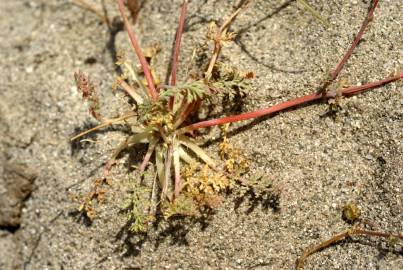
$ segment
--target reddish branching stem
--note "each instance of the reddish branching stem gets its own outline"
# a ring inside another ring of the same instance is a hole
[[[154,101],[158,100],[158,95],[154,85],[151,73],[146,60],[142,52],[141,48],[133,31],[131,27],[128,19],[126,15],[125,14],[125,9],[123,0],[117,0],[119,7],[120,12],[127,32],[132,45],[139,60],[145,76],[148,86],[149,94]]]
[[[336,94],[331,92],[323,94],[317,92],[310,94],[287,101],[281,103],[273,106],[255,111],[232,116],[225,117],[199,122],[185,127],[181,129],[184,132],[223,124],[228,123],[241,121],[268,115],[293,107],[324,98],[333,98]],[[346,88],[340,91],[341,94],[347,96],[359,93],[366,90],[375,88],[384,84],[392,82],[403,78],[403,73],[381,80],[363,85]]]
[[[362,37],[369,23],[373,18],[374,14],[374,12],[378,4],[378,0],[374,0],[370,9],[359,31],[350,47],[342,59],[337,65],[335,69],[330,75],[331,77],[330,76],[331,82],[335,80],[342,69],[344,65],[350,57],[353,51],[358,44]]]
[[[284,102],[271,107],[262,109],[252,112],[210,120],[204,121],[187,126],[181,130],[185,132],[197,129],[233,122],[241,121],[268,115],[293,107],[324,98],[333,98],[335,93],[329,92],[323,92],[325,93],[318,92]],[[372,20],[375,9],[378,3],[378,0],[374,0],[366,18],[363,23],[359,32],[347,52],[331,74],[331,81],[337,78],[339,73],[362,37],[370,21]],[[382,80],[360,86],[352,87],[342,90],[341,94],[346,96],[358,93],[368,89],[371,89],[376,87],[402,78],[402,74],[400,74],[395,76]],[[237,16],[235,12],[233,16]]]
[[[182,5],[179,22],[178,28],[176,34],[174,50],[172,61],[171,79],[170,83],[171,87],[176,85],[176,80],[178,64],[179,57],[181,44],[181,40],[184,27],[187,10],[187,6],[188,2],[187,0],[184,0]],[[171,111],[173,108],[174,101],[174,97],[171,97],[169,101],[169,107]]]

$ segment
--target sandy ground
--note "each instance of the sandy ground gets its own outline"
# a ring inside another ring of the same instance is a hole
[[[403,94],[401,82],[393,83],[342,101],[343,108],[336,120],[327,114],[329,105],[317,103],[257,121],[233,125],[230,141],[245,152],[251,160],[252,172],[262,172],[282,190],[278,209],[266,209],[259,204],[251,210],[248,199],[237,207],[235,195],[231,195],[209,220],[202,222],[178,220],[152,228],[148,236],[130,235],[125,226],[125,216],[120,212],[128,181],[136,176],[129,168],[144,152],[125,152],[112,173],[114,183],[107,196],[107,203],[98,208],[98,216],[90,226],[74,214],[77,206],[70,198],[69,193],[86,193],[94,179],[102,173],[102,167],[112,150],[125,134],[118,129],[98,132],[89,137],[93,142],[70,144],[68,137],[94,124],[75,89],[73,74],[78,68],[91,75],[101,94],[104,114],[111,117],[121,111],[121,95],[112,93],[111,86],[116,75],[113,57],[114,48],[130,48],[124,31],[109,31],[96,15],[66,1],[48,0],[0,0],[0,130],[0,197],[8,190],[6,175],[20,175],[16,179],[35,179],[33,193],[25,201],[18,227],[0,229],[0,269],[293,269],[295,261],[305,248],[349,227],[341,218],[341,207],[348,202],[355,202],[361,208],[364,218],[371,221],[375,230],[402,232],[403,120]],[[259,0],[243,13],[231,28],[239,33],[237,42],[223,49],[223,57],[246,70],[253,70],[257,77],[242,109],[247,111],[267,106],[314,91],[339,60],[363,21],[370,1],[308,1],[330,21],[331,27],[327,30],[293,1],[267,1]],[[381,1],[372,24],[340,76],[352,86],[384,78],[402,66],[402,31],[401,0]],[[402,243],[390,248],[384,240],[355,237],[313,255],[306,263],[306,269],[403,269]],[[156,71],[164,77],[172,46],[181,1],[165,1],[149,0],[141,11],[136,29],[143,48],[159,41],[163,50],[157,57]],[[233,9],[236,1],[194,0],[189,3],[189,12],[181,59],[184,67],[197,43],[203,41],[209,21],[221,19]],[[118,13],[114,1],[106,1],[109,18],[117,17]],[[22,164],[16,173],[7,173],[14,164]],[[208,147],[212,154],[217,150],[217,142]]]

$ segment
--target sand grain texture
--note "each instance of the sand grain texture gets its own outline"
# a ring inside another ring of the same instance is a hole
[[[148,238],[128,235],[124,227],[126,218],[119,213],[127,181],[136,176],[128,170],[130,159],[139,160],[140,153],[124,154],[112,172],[114,182],[107,197],[108,203],[98,208],[98,215],[90,227],[73,214],[76,206],[69,197],[68,192],[83,193],[89,189],[92,180],[101,174],[103,165],[124,134],[120,130],[101,131],[90,136],[96,143],[89,142],[71,145],[67,138],[94,123],[76,92],[73,73],[78,69],[90,74],[98,89],[103,107],[102,113],[110,117],[121,111],[121,95],[112,93],[111,86],[116,75],[113,57],[113,47],[129,48],[126,32],[120,31],[112,35],[96,15],[66,1],[50,0],[0,1],[0,125],[2,161],[20,161],[39,173],[35,183],[37,187],[25,203],[18,237],[5,231],[0,233],[0,245],[8,251],[0,253],[0,269],[12,269],[17,263],[28,270],[35,269],[291,269],[304,248],[349,227],[341,218],[341,208],[346,202],[356,201],[366,218],[374,222],[378,229],[397,232],[403,230],[402,200],[403,154],[403,99],[402,82],[397,82],[342,101],[343,110],[336,121],[327,115],[328,105],[318,103],[257,121],[232,125],[232,130],[250,124],[229,138],[231,142],[242,149],[252,160],[252,171],[263,172],[283,188],[279,211],[257,207],[249,213],[248,201],[235,210],[234,198],[230,196],[205,227],[199,223],[176,221],[151,230]],[[350,44],[367,12],[369,1],[308,1],[331,22],[331,28],[327,30],[293,1],[267,1],[259,0],[240,16],[231,29],[239,32],[238,41],[223,49],[223,57],[233,64],[256,73],[253,90],[245,100],[245,112],[309,93],[317,88],[327,72],[334,67]],[[340,75],[352,85],[383,79],[402,66],[402,29],[401,0],[381,1],[369,29]],[[305,269],[403,269],[402,244],[389,253],[386,243],[376,239],[354,238],[309,257]],[[135,29],[143,48],[159,41],[163,50],[157,57],[157,73],[165,75],[178,19],[180,1],[148,0],[140,12]],[[202,41],[209,22],[230,13],[234,1],[190,1],[187,28],[184,34],[179,81],[183,75],[185,64],[197,42]],[[106,1],[110,19],[119,16],[114,1]],[[217,150],[217,142],[208,147],[212,154]],[[17,259],[8,255],[11,249],[18,254]]]

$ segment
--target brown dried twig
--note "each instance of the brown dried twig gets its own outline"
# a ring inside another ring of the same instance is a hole
[[[380,237],[388,239],[398,239],[403,240],[403,233],[396,233],[398,234],[375,231],[366,230],[359,227],[353,227],[333,236],[329,239],[315,246],[304,251],[303,253],[296,262],[296,269],[302,269],[305,261],[307,257],[321,250],[330,246],[335,243],[345,239],[352,236],[357,235],[371,236]]]
[[[214,43],[214,47],[212,55],[210,59],[208,67],[206,72],[205,73],[205,80],[207,81],[210,79],[212,72],[217,60],[221,50],[224,41],[229,40],[230,40],[235,37],[235,35],[227,34],[227,30],[230,25],[235,19],[239,13],[249,5],[252,1],[253,0],[248,0],[241,2],[241,4],[223,23],[219,28],[213,35],[212,39],[213,39]]]
[[[94,13],[100,18],[102,22],[106,23],[109,26],[107,27],[111,27],[111,23],[107,15],[104,13],[100,11],[93,5],[89,3],[84,0],[72,0],[72,3],[76,5]]]

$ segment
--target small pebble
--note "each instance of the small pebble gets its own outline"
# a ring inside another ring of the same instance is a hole
[[[369,154],[364,157],[368,160],[372,160],[373,158],[374,157],[370,154]]]
[[[27,67],[26,67],[25,71],[28,73],[32,73],[34,69],[33,66],[29,66]]]

